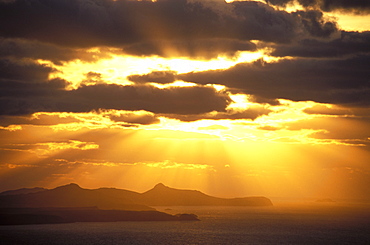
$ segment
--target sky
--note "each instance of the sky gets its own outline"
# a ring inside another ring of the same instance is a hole
[[[85,188],[114,187],[144,192],[160,182],[175,188],[200,190],[208,194],[221,197],[259,196],[293,198],[370,199],[370,54],[370,1],[366,0],[270,0],[262,1],[184,0],[0,0],[0,191],[29,187],[51,188],[74,182]]]

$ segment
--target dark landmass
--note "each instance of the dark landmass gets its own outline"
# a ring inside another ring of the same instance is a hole
[[[160,183],[156,185],[153,189],[143,193],[139,198],[140,201],[150,206],[273,206],[271,200],[265,197],[254,197],[232,198],[220,198],[207,195],[199,191],[195,190],[181,190],[168,187]]]
[[[104,191],[103,189],[93,190],[84,189],[75,184],[68,184],[70,185],[61,186],[54,189],[41,191],[35,193],[19,194],[12,194],[8,192],[8,195],[0,195],[0,208],[31,208],[54,207],[90,207],[95,206],[101,209],[134,210],[136,211],[149,210],[156,210],[144,204],[137,203],[126,197],[125,193],[130,191],[123,190],[119,192],[108,190]]]
[[[193,214],[181,214],[173,215],[157,211],[139,211],[117,210],[102,210],[95,207],[89,207],[85,208],[14,208],[0,209],[0,225],[19,225],[42,224],[57,224],[62,223],[85,222],[107,222],[130,221],[197,221],[199,220],[197,216]]]
[[[37,187],[35,188],[22,188],[17,190],[13,190],[5,191],[0,193],[0,197],[2,195],[14,195],[25,194],[34,193],[47,190],[48,189]]]
[[[0,208],[31,208],[54,207],[95,207],[106,210],[124,210],[143,211],[156,210],[152,206],[272,206],[272,201],[265,197],[222,198],[210,196],[195,190],[181,190],[168,187],[160,183],[156,185],[153,189],[143,193],[120,189],[110,188],[88,189],[84,189],[76,184],[71,184],[55,188],[50,190],[37,188],[31,189],[22,189],[0,193]]]
[[[271,206],[272,202],[268,198],[264,197],[224,198],[213,197],[196,190],[181,190],[168,187],[162,184],[158,184],[152,189],[143,193],[120,189],[110,188],[88,189],[84,189],[74,183],[67,185],[58,187],[53,189],[33,188],[25,188],[17,190],[7,191],[0,193],[0,225],[43,224],[49,224],[79,222],[104,222],[127,221],[191,221],[198,220],[197,216],[193,214],[181,214],[173,215],[157,211],[152,206]]]

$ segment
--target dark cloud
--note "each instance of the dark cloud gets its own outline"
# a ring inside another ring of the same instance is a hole
[[[266,0],[265,2],[269,4],[280,6],[286,6],[287,4],[292,2],[294,0]]]
[[[0,114],[5,115],[15,115],[30,114],[38,111],[49,112],[88,112],[94,110],[105,109],[128,110],[145,110],[157,113],[198,114],[213,111],[224,111],[227,106],[230,102],[230,98],[226,94],[218,92],[214,88],[201,86],[193,87],[176,87],[161,89],[151,86],[142,85],[138,86],[126,86],[102,84],[87,86],[83,86],[75,90],[68,91],[64,90],[66,83],[60,80],[54,80],[46,82],[41,82],[33,83],[32,86],[24,82],[12,81],[13,82],[4,81],[0,82],[1,89],[0,98],[1,103],[0,110]]]
[[[5,127],[12,125],[33,125],[48,126],[62,124],[75,123],[79,123],[84,122],[85,118],[88,122],[92,118],[90,117],[99,116],[99,115],[103,118],[108,118],[113,121],[119,123],[124,123],[123,127],[124,126],[130,126],[133,124],[138,124],[147,125],[152,124],[159,123],[159,119],[152,113],[141,111],[111,111],[102,110],[94,112],[95,114],[76,115],[71,113],[67,114],[51,113],[41,113],[30,115],[22,115],[16,116],[0,115],[0,126]]]
[[[299,11],[292,13],[294,16],[298,16],[301,20],[301,22],[304,28],[310,35],[311,36],[321,38],[327,38],[331,37],[334,33],[337,33],[338,29],[336,23],[327,19],[325,19],[322,12],[320,11],[314,10],[311,10],[307,11]]]
[[[109,118],[113,121],[118,122],[122,122],[134,124],[139,124],[146,125],[158,123],[161,121],[153,114],[151,113],[142,113],[130,112],[126,112],[118,115],[110,115]]]
[[[167,56],[167,50],[173,48],[175,55],[181,56],[200,57],[210,58],[216,56],[216,51],[222,54],[230,55],[239,50],[254,50],[254,45],[248,40],[261,40],[271,42],[289,42],[293,39],[308,35],[326,37],[337,29],[332,22],[324,20],[318,11],[301,12],[293,14],[277,10],[265,4],[258,2],[235,2],[231,3],[219,2],[216,8],[201,2],[181,0],[140,1],[124,0],[113,1],[109,0],[71,0],[67,1],[51,0],[18,0],[10,3],[0,3],[0,22],[8,24],[0,26],[1,36],[8,38],[19,38],[36,40],[40,42],[72,47],[83,47],[108,46],[121,47],[128,53],[139,55],[155,54]]]
[[[298,101],[305,101],[310,100],[318,102],[358,106],[370,106],[370,55],[360,55],[350,58],[337,60],[323,59],[288,59],[277,62],[267,63],[260,61],[252,63],[240,64],[227,70],[210,71],[195,73],[181,74],[177,77],[182,80],[201,84],[216,84],[220,83],[232,88],[241,90],[246,93],[269,99],[283,98]]]
[[[176,75],[177,73],[173,71],[154,71],[150,73],[143,75],[132,75],[128,77],[128,79],[136,83],[148,83],[152,82],[155,83],[166,84],[174,82],[176,79]]]
[[[344,11],[348,11],[356,13],[360,13],[365,12],[369,13],[370,11],[370,2],[366,0],[350,0],[352,1],[344,0],[320,0],[322,1],[315,0],[320,3],[319,4],[320,8],[325,11],[333,11],[337,10]],[[300,1],[304,2],[304,0]]]
[[[145,110],[157,113],[195,114],[216,111],[224,111],[227,106],[230,102],[229,98],[226,94],[217,92],[216,90],[210,87],[196,86],[198,87],[174,87],[162,89],[147,85],[130,86],[108,85],[97,85],[93,86],[83,86],[76,90],[65,92],[70,99],[78,104],[68,102],[68,100],[64,100],[64,110],[69,111],[90,111],[94,109],[105,108],[103,109]]]
[[[298,42],[294,44],[284,45],[286,44],[278,44],[273,46],[275,49],[271,55],[276,56],[313,57],[337,57],[356,54],[366,53],[370,53],[370,32],[348,32],[342,31],[340,37],[336,39],[329,41],[318,40],[312,39],[305,39]]]
[[[83,112],[102,109],[131,110],[144,110],[162,114],[175,115],[182,120],[196,120],[201,115],[206,118],[223,119],[255,118],[269,112],[257,109],[238,113],[230,113],[226,109],[231,101],[227,94],[201,84],[222,84],[235,93],[243,92],[252,95],[255,102],[277,105],[279,97],[298,101],[305,100],[346,105],[364,106],[369,105],[369,47],[369,32],[339,32],[335,23],[325,18],[321,11],[312,9],[290,13],[276,9],[260,2],[246,1],[237,1],[228,4],[222,1],[159,0],[155,2],[126,0],[113,1],[109,0],[13,0],[0,3],[0,22],[5,24],[0,26],[0,115],[24,115],[39,111],[52,112]],[[94,61],[99,53],[89,53],[86,48],[99,46],[101,50],[110,47],[117,47],[123,52],[135,55],[157,55],[167,57],[183,56],[208,59],[223,55],[232,56],[239,51],[246,50],[253,51],[258,48],[251,40],[260,40],[276,49],[272,54],[276,56],[311,57],[317,59],[299,59],[283,60],[274,63],[256,62],[249,64],[241,64],[226,70],[181,74],[170,71],[159,71],[144,75],[135,75],[128,78],[137,85],[125,86],[106,84],[98,72],[88,72],[80,88],[67,91],[68,82],[61,79],[48,80],[53,68],[31,61],[38,59],[50,60],[55,63],[77,59]],[[145,84],[149,82],[167,84],[179,79],[200,84],[200,86],[179,88],[175,87],[161,89]],[[288,1],[270,1],[271,4],[286,4]],[[318,59],[325,57],[340,57],[341,59]],[[213,111],[219,112],[211,116],[206,114]]]
[[[8,59],[0,59],[0,79],[17,80],[27,81],[30,82],[49,79],[48,78],[49,73],[54,70],[46,65],[41,65],[35,62],[29,61],[15,61]]]
[[[350,12],[359,14],[364,13],[370,13],[370,2],[367,0],[298,0],[298,3],[307,8],[311,7],[318,8],[324,11],[329,12],[335,11]],[[266,0],[267,3],[274,5],[281,6],[285,6],[289,3],[293,3],[293,0]]]
[[[221,112],[216,112],[214,111],[209,113],[197,114],[189,114],[185,115],[173,114],[162,114],[162,116],[179,119],[180,120],[186,122],[195,121],[204,119],[217,120],[230,119],[234,120],[241,119],[248,119],[253,120],[259,117],[264,115],[268,115],[272,110],[268,109],[263,106],[257,105],[259,106],[252,106],[246,109],[234,111],[235,110],[229,110]]]
[[[72,115],[68,116],[64,115],[62,116],[54,114],[55,115],[40,114],[42,115],[37,115],[37,117],[24,115],[25,116],[13,116],[1,115],[0,118],[0,125],[4,127],[6,127],[10,125],[53,125],[71,123],[81,122],[82,121],[76,118]]]
[[[305,31],[298,16],[295,16],[283,11],[278,11],[264,4],[256,2],[232,2],[234,7],[233,11],[236,22],[228,24],[228,28],[234,29],[238,34],[239,32],[240,39],[255,40],[261,40],[271,42],[277,42],[282,43],[289,42],[304,34]]]
[[[25,115],[37,112],[88,112],[94,110],[106,109],[127,110],[144,110],[156,113],[189,114],[200,114],[215,111],[224,111],[231,101],[228,95],[223,92],[217,92],[214,88],[202,86],[188,87],[173,87],[162,89],[147,85],[141,85],[123,86],[110,84],[105,84],[99,73],[91,72],[87,74],[87,79],[83,85],[77,89],[73,90],[65,90],[69,84],[67,81],[59,79],[47,80],[52,68],[32,62],[16,62],[9,60],[0,60],[0,115]],[[148,118],[136,118],[126,119],[126,122],[131,123],[147,121]],[[153,122],[158,119],[151,119]]]
[[[85,50],[62,47],[37,41],[24,39],[8,38],[0,38],[0,57],[4,58],[13,59],[31,59],[36,60],[38,59],[49,60],[55,63],[60,64],[61,61],[67,61],[71,60],[78,59],[86,61],[94,61],[100,58],[105,58],[108,56],[96,52],[92,53]]]
[[[59,107],[55,103],[56,100],[63,100],[64,89],[67,84],[64,80],[55,79],[47,82],[33,82],[33,83],[18,81],[0,80],[0,115],[25,115],[40,111],[45,111],[50,112]]]
[[[221,55],[230,57],[234,56],[237,51],[256,51],[256,45],[249,41],[244,41],[229,39],[213,38],[215,39],[184,40],[166,40],[138,43],[127,46],[123,48],[123,51],[128,54],[135,55],[143,55],[145,56],[156,55],[164,57],[186,57],[206,59],[216,58]]]
[[[57,98],[67,85],[66,81],[59,79],[48,80],[49,74],[53,69],[44,65],[29,61],[15,61],[7,59],[0,59],[0,114],[12,115],[27,114],[35,112],[39,110],[43,111],[51,98]],[[31,104],[33,109],[30,111],[28,108]],[[38,98],[38,100],[33,101],[34,98]]]
[[[187,122],[200,120],[205,119],[216,120],[233,119],[231,120],[244,119],[248,119],[253,120],[261,116],[269,114],[272,111],[263,107],[254,107],[241,111],[234,111],[218,112],[199,114],[180,115],[178,114],[163,114],[163,116],[173,118],[179,119],[179,120]]]

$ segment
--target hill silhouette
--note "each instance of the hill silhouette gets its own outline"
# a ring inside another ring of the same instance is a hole
[[[151,206],[271,206],[272,202],[266,197],[223,198],[210,196],[196,190],[184,190],[171,188],[160,183],[150,190],[142,193],[121,189],[112,188],[84,189],[76,184],[72,183],[71,184],[62,186],[49,190],[43,189],[39,189],[35,192],[26,192],[18,190],[10,191],[0,193],[0,208],[47,208],[54,207],[96,207],[100,209],[111,210],[133,210],[137,211],[150,210],[154,210]]]
[[[25,194],[34,193],[47,190],[48,189],[37,187],[35,188],[23,188],[15,190],[3,191],[5,192],[0,193],[0,197],[2,195],[14,195]]]
[[[19,194],[10,195],[9,191],[7,195],[0,195],[0,208],[31,208],[54,207],[97,207],[101,209],[133,210],[153,210],[155,209],[145,205],[136,203],[125,197],[126,192],[130,192],[123,190],[106,190],[102,189],[94,190],[84,189],[73,183],[68,185],[62,186],[49,190],[40,191],[35,193]]]
[[[145,204],[151,206],[271,206],[272,202],[268,198],[264,197],[254,197],[232,198],[221,198],[210,196],[199,191],[195,190],[181,190],[168,187],[161,183],[159,183],[152,189],[148,191],[143,193],[140,197],[140,201]]]

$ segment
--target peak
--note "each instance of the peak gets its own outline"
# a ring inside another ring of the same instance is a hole
[[[62,188],[77,189],[82,189],[78,184],[74,183],[72,183],[62,186],[56,187],[58,188]]]
[[[76,187],[81,188],[78,184],[74,183],[70,183],[70,184],[65,185],[71,187]]]
[[[168,187],[166,186],[162,183],[158,183],[157,186],[156,184],[154,188],[159,188]]]

